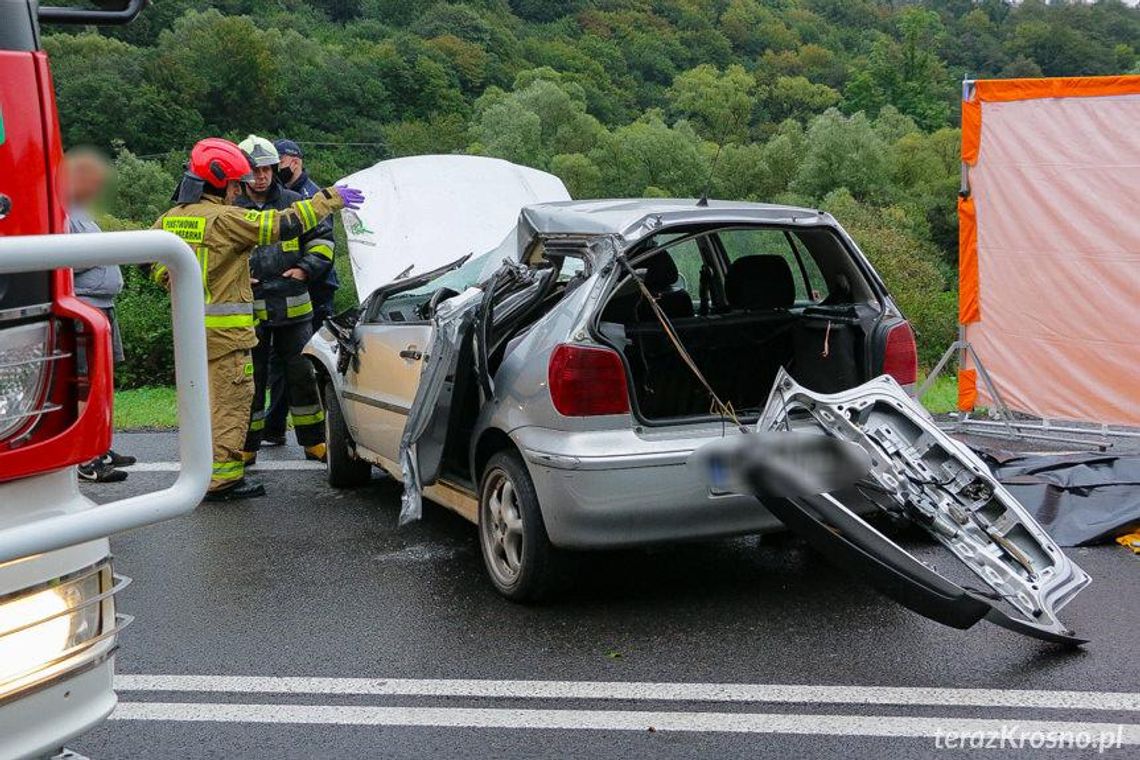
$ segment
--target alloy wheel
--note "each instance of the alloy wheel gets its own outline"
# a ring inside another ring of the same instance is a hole
[[[506,472],[497,468],[489,474],[485,481],[480,526],[483,536],[484,549],[487,553],[491,570],[502,584],[511,585],[517,580],[521,571],[523,552],[523,519],[514,484]]]

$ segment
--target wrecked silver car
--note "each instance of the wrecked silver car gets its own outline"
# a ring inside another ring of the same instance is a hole
[[[805,393],[843,393],[885,374],[905,390],[915,382],[917,362],[913,333],[872,266],[834,218],[819,210],[738,202],[646,199],[536,202],[512,209],[502,243],[487,252],[471,251],[437,270],[381,284],[354,311],[327,322],[306,348],[322,379],[329,434],[329,480],[336,487],[366,482],[375,464],[406,484],[401,520],[417,518],[421,496],[451,508],[477,525],[487,573],[500,593],[512,599],[534,599],[548,588],[560,549],[601,548],[779,530],[794,519],[759,505],[755,495],[695,476],[687,460],[712,440],[746,437],[773,423],[771,393],[784,381]],[[398,250],[360,245],[350,250],[357,271],[383,256],[389,272],[417,259],[416,243],[405,235]],[[433,225],[464,227],[465,207],[443,205]],[[852,512],[882,511],[882,499],[862,499]],[[478,185],[480,159],[462,157]],[[996,557],[989,569],[1003,578],[1009,569]],[[886,480],[871,479],[866,488],[891,489]],[[907,449],[914,422],[895,444]],[[479,215],[495,215],[483,193]],[[467,170],[452,165],[450,183]],[[439,258],[438,228],[430,255]],[[915,519],[922,509],[897,508]],[[932,519],[956,519],[932,509]],[[379,229],[382,219],[357,226]]]

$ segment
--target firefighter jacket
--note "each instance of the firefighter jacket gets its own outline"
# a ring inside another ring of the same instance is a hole
[[[321,291],[331,292],[337,290],[340,285],[338,275],[335,266],[329,268],[323,277],[311,278],[308,283],[311,295],[319,299]],[[288,184],[286,188],[306,198],[310,198],[321,190],[319,186],[311,179],[306,171],[302,170],[301,174],[292,183]],[[314,234],[318,237],[335,242],[333,218],[329,216],[323,218]],[[331,299],[331,295],[326,297]]]
[[[325,189],[311,199],[298,201],[285,210],[255,211],[225,204],[221,196],[205,195],[195,202],[180,204],[165,212],[152,226],[176,234],[194,249],[202,274],[208,356],[211,360],[233,351],[252,348],[257,342],[254,328],[253,295],[250,280],[249,258],[254,245],[266,245],[281,239],[293,239],[317,226],[321,218],[343,207],[343,201],[335,191]],[[166,267],[159,265],[152,268],[152,277],[160,283],[166,280]]]
[[[310,283],[322,279],[332,267],[334,241],[331,234],[321,235],[325,228],[323,223],[294,239],[257,246],[252,253],[250,263],[251,277],[255,282],[253,286],[255,319],[270,326],[278,326],[312,319],[313,306],[309,288]],[[269,210],[284,210],[304,197],[283,187],[275,181],[266,194],[266,199],[260,203],[244,195],[234,201],[237,206],[262,212]],[[305,272],[306,280],[284,277],[284,272],[297,267]]]

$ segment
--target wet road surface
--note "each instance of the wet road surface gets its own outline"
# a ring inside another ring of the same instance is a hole
[[[932,623],[886,600],[794,539],[753,537],[576,557],[573,584],[558,599],[540,606],[518,606],[499,599],[484,576],[474,528],[456,515],[429,504],[422,522],[397,530],[399,485],[379,476],[359,491],[333,491],[295,449],[266,451],[261,474],[270,495],[241,505],[204,505],[189,517],[136,531],[112,541],[118,571],[135,578],[120,607],[137,618],[123,636],[118,661],[121,703],[112,720],[71,745],[91,758],[638,757],[805,757],[841,754],[851,758],[1002,756],[1020,735],[1025,756],[1041,753],[1030,744],[1048,730],[1109,731],[1140,742],[1140,561],[1116,546],[1067,550],[1094,580],[1061,615],[1092,642],[1076,652],[1031,640],[985,623],[961,632]],[[144,462],[124,484],[84,487],[98,501],[159,488],[173,480],[174,438],[164,434],[121,435],[115,445]],[[943,748],[951,732],[1004,730],[1006,750]],[[907,547],[936,566],[949,555],[916,538]],[[1086,756],[1096,751],[1065,748],[1048,757]],[[1136,756],[1136,745],[1111,754]]]

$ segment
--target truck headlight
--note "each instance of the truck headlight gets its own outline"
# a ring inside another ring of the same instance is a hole
[[[126,582],[112,586],[113,579],[109,562],[32,591],[14,594],[0,600],[0,696],[60,674],[80,664],[87,650],[97,642],[115,633],[114,595]]]

